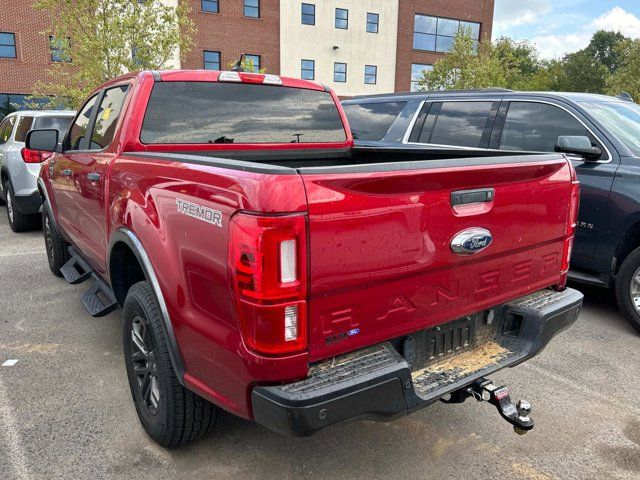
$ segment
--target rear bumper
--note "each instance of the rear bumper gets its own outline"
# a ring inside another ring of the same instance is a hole
[[[443,396],[467,386],[476,380],[503,368],[515,366],[540,352],[553,337],[570,326],[577,319],[584,296],[576,290],[568,289],[562,292],[544,290],[497,307],[491,320],[496,326],[490,330],[496,333],[490,342],[500,354],[486,354],[486,344],[475,339],[476,346],[465,352],[469,358],[477,352],[487,356],[486,364],[473,360],[478,368],[452,363],[450,359],[461,358],[462,354],[454,352],[446,356],[447,360],[437,359],[420,369],[412,368],[407,360],[412,357],[405,352],[405,358],[399,353],[398,342],[389,342],[348,354],[313,367],[309,378],[292,384],[256,387],[252,393],[253,414],[256,422],[284,435],[307,436],[327,426],[352,419],[368,419],[386,421],[403,416],[438,400]],[[488,322],[484,316],[476,316],[478,322]],[[439,338],[443,335],[439,329],[437,335],[429,338]],[[457,334],[452,331],[452,344]]]

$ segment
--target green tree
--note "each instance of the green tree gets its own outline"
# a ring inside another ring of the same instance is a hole
[[[627,39],[619,45],[616,50],[619,56],[619,64],[614,74],[609,77],[607,83],[607,92],[612,95],[616,95],[623,91],[628,93],[636,100],[640,100],[640,40],[633,40]]]
[[[0,107],[0,121],[6,116],[16,111],[17,109],[15,105],[11,101],[11,96],[7,95],[5,102]]]
[[[602,64],[608,69],[609,73],[614,73],[620,64],[620,58],[619,45],[626,40],[625,36],[619,32],[608,31],[600,30],[595,33],[592,38],[589,45],[583,50]]]
[[[568,83],[569,81],[562,61],[559,60],[541,61],[538,70],[532,75],[527,84],[523,89],[534,91],[566,91],[568,88]]]
[[[243,70],[246,72],[254,72],[254,67],[255,69],[254,63],[252,59],[247,57],[243,57],[241,65]],[[227,67],[230,71],[235,66],[237,62],[232,61],[227,63]],[[266,73],[266,68],[261,67],[258,72],[262,74]]]
[[[189,8],[185,2],[180,2],[177,8],[164,5],[160,0],[35,0],[35,7],[50,14],[52,27],[43,34],[54,37],[53,45],[63,61],[54,63],[49,71],[49,81],[40,83],[36,87],[36,96],[49,95],[52,104],[63,104],[72,108],[77,108],[90,91],[100,84],[121,74],[138,70],[167,68],[176,54],[182,57],[191,49],[194,26],[188,15]]]
[[[489,41],[483,42],[478,46],[471,36],[470,32],[461,29],[455,37],[452,49],[445,57],[434,64],[432,70],[423,72],[423,77],[418,80],[419,89],[426,90],[464,89],[482,88],[490,86],[497,87],[505,87],[507,83],[507,78],[499,60],[496,55],[492,55],[493,49]]]
[[[517,42],[505,37],[501,37],[495,41],[492,45],[491,55],[496,58],[505,72],[507,87],[514,89],[527,89],[531,78],[539,72],[540,67],[537,50],[530,42],[526,41]]]
[[[594,93],[603,93],[605,90],[607,79],[610,73],[607,67],[588,50],[586,49],[566,55],[562,62],[566,77],[566,84],[564,90],[577,92]]]
[[[539,67],[536,49],[528,42],[516,42],[507,38],[501,38],[492,43],[485,39],[478,47],[469,32],[461,29],[455,37],[452,50],[442,59],[436,62],[431,71],[425,71],[418,84],[424,90],[459,89],[495,87],[518,89],[527,89],[531,78],[539,71]]]

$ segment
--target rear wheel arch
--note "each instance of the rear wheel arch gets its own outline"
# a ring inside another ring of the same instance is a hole
[[[125,299],[130,288],[140,281],[147,281],[155,296],[163,318],[163,324],[166,333],[171,360],[179,382],[184,386],[184,365],[163,295],[154,269],[147,253],[138,237],[130,230],[126,228],[120,228],[112,234],[109,249],[109,256],[107,261],[109,280],[114,294],[120,306],[124,306]]]
[[[8,181],[10,177],[8,169],[6,166],[2,166],[2,168],[0,171],[0,181],[3,186],[4,186],[7,181]]]
[[[636,248],[640,247],[640,219],[636,218],[629,228],[626,229],[621,235],[615,250],[615,259],[616,263],[614,269],[613,274],[617,274],[619,271],[621,266],[625,260]]]

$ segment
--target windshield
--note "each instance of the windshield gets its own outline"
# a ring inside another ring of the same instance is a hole
[[[640,157],[640,106],[634,103],[628,102],[583,102],[582,104],[588,112],[619,138],[634,155]]]
[[[346,142],[346,136],[340,114],[329,92],[264,85],[205,82],[159,82],[154,85],[141,131],[141,142],[149,144],[211,144]]]

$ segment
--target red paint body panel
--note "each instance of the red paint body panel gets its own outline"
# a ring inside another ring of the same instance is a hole
[[[54,155],[51,170],[46,162],[41,173],[55,216],[66,237],[76,245],[101,276],[110,283],[108,263],[110,241],[115,230],[125,226],[136,235],[147,252],[165,300],[185,368],[184,385],[222,407],[245,418],[251,418],[250,393],[255,384],[289,382],[307,377],[309,363],[463,316],[541,288],[562,283],[561,258],[566,233],[572,170],[565,158],[523,164],[363,173],[297,174],[278,175],[134,156],[128,152],[190,152],[206,150],[349,149],[354,143],[338,99],[332,94],[345,126],[347,141],[339,144],[205,145],[143,145],[138,138],[154,80],[150,71],[113,80],[107,86],[129,83],[131,88],[112,144],[102,152]],[[303,213],[307,215],[309,297],[307,301],[309,344],[305,352],[272,358],[251,352],[243,341],[229,278],[229,220],[239,211],[268,214]],[[457,256],[450,251],[451,237],[467,227],[485,227],[493,233],[492,246],[474,256]],[[451,190],[495,187],[495,201],[486,204],[450,207]],[[177,198],[222,212],[222,227],[177,212]],[[163,81],[216,81],[220,72],[160,72]],[[283,88],[323,89],[316,83],[283,78]],[[73,165],[75,178],[60,179],[58,171]],[[88,172],[101,172],[101,181],[92,184],[85,179]],[[337,339],[350,330],[358,328],[360,334]]]
[[[551,162],[363,174],[304,175],[309,204],[310,242],[311,327],[310,354],[314,361],[432,326],[499,304],[509,299],[561,282],[561,263],[571,190],[571,169],[563,159]],[[487,228],[493,235],[493,242],[486,250],[471,256],[455,255],[450,248],[451,238],[469,227]],[[495,201],[465,209],[453,208],[449,199],[453,190],[495,187]],[[360,329],[356,336],[343,336],[352,329]]]

